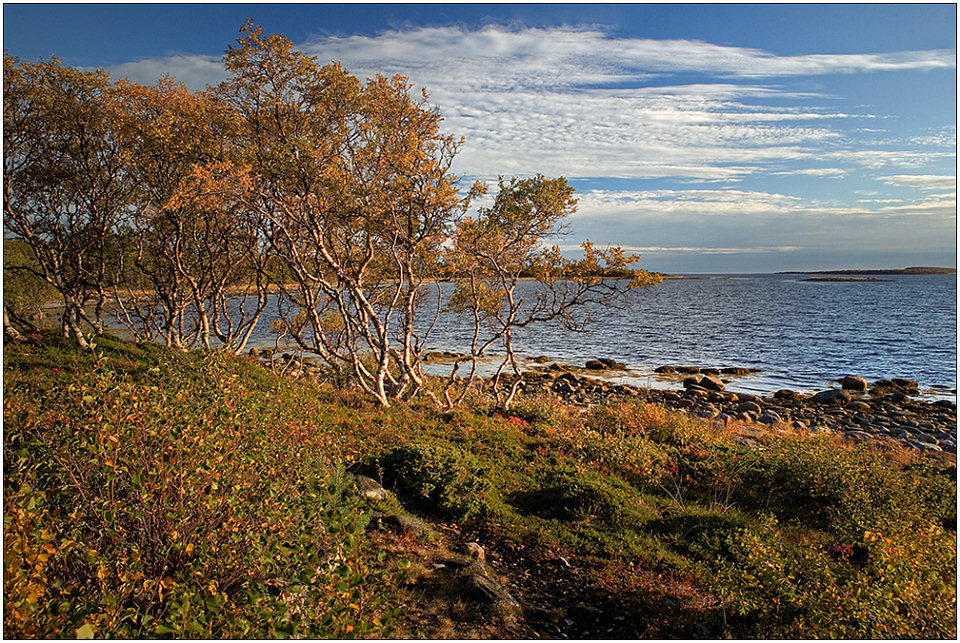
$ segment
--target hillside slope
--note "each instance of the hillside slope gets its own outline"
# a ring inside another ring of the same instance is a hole
[[[441,413],[421,404],[383,410],[327,382],[282,379],[251,362],[217,353],[180,354],[106,338],[90,353],[51,335],[4,348],[4,627],[9,637],[473,637],[496,638],[770,637],[956,637],[956,481],[918,460],[906,468],[865,447],[852,448],[831,437],[772,431],[746,439],[742,425],[717,426],[632,400],[582,410],[546,397],[527,398],[507,413],[478,393],[467,409]]]

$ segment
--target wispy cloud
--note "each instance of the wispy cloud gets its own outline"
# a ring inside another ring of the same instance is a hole
[[[956,128],[951,125],[907,132],[879,105],[860,106],[829,76],[956,69],[956,53],[942,50],[880,53],[780,56],[762,50],[687,40],[657,40],[619,37],[602,29],[555,28],[533,29],[439,27],[396,30],[372,36],[324,37],[296,45],[325,63],[336,59],[357,76],[402,74],[429,91],[431,103],[442,112],[445,131],[467,138],[453,169],[460,174],[489,181],[499,175],[528,176],[538,172],[583,181],[594,178],[607,189],[581,191],[578,213],[570,220],[574,241],[589,237],[599,244],[621,243],[631,251],[658,257],[680,257],[678,266],[702,254],[722,263],[734,255],[763,254],[765,266],[779,253],[805,253],[815,261],[831,250],[841,257],[862,246],[885,257],[901,251],[956,253],[956,180],[949,167],[956,157]],[[150,84],[165,72],[196,88],[222,80],[226,75],[218,57],[177,56],[116,66],[110,72]],[[836,179],[850,180],[850,197],[841,196]],[[810,191],[810,184],[829,187]]]
[[[942,175],[893,175],[879,178],[887,184],[898,186],[906,186],[924,189],[956,189],[957,181],[956,176]]]
[[[770,174],[777,176],[790,176],[795,175],[821,177],[834,178],[842,178],[846,176],[847,171],[840,168],[807,168],[801,169],[799,168],[794,170],[773,172]]]
[[[444,115],[446,130],[468,139],[454,167],[458,172],[480,178],[541,172],[550,175],[636,179],[672,178],[701,181],[732,181],[774,169],[781,170],[783,162],[839,159],[872,167],[922,168],[932,157],[922,152],[883,152],[849,157],[837,125],[849,119],[870,118],[872,113],[847,113],[832,107],[833,98],[768,81],[804,76],[956,68],[955,53],[941,50],[869,54],[780,56],[756,49],[718,45],[700,41],[623,38],[598,28],[467,28],[451,26],[397,30],[376,35],[326,36],[298,45],[323,63],[336,59],[359,77],[398,73],[430,91],[432,101]],[[218,81],[225,75],[221,64],[210,56],[178,56],[116,66],[113,73],[151,83],[164,71],[195,87]],[[696,82],[677,82],[677,74],[700,74]],[[810,176],[840,176],[799,170]]]

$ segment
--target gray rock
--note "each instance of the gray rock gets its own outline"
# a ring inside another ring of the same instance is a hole
[[[608,368],[618,370],[623,370],[626,368],[626,364],[615,360],[610,358],[600,358],[596,361],[599,361],[607,366]]]
[[[361,475],[354,475],[360,495],[371,500],[386,500],[390,493],[385,489],[376,481],[371,478]]]
[[[722,391],[724,388],[724,384],[718,377],[710,375],[702,377],[699,383],[700,386],[706,389],[714,391]]]
[[[743,402],[737,405],[736,410],[741,413],[748,412],[756,414],[760,414],[762,410],[760,406],[756,402],[750,401],[746,401],[748,402]]]
[[[774,412],[768,410],[761,415],[757,418],[757,422],[771,426],[775,425],[782,422],[782,418]]]
[[[775,392],[773,396],[775,399],[787,401],[795,401],[800,399],[800,394],[795,391],[788,389],[782,389]]]
[[[855,443],[859,443],[870,440],[871,436],[867,433],[862,431],[856,430],[851,431],[844,431],[844,438],[849,439],[855,442]]]
[[[868,382],[863,378],[858,376],[848,375],[840,380],[841,388],[844,390],[848,390],[858,392],[866,392],[868,388]]]
[[[919,387],[917,382],[913,380],[902,378],[893,378],[891,381],[895,387],[906,390],[911,391],[918,391]]]
[[[895,404],[902,404],[910,400],[909,396],[903,392],[899,391],[895,391],[882,398],[884,401],[889,402]]]
[[[815,394],[811,399],[812,402],[817,403],[833,403],[833,404],[849,402],[851,398],[848,392],[838,389],[829,389]]]
[[[488,577],[478,573],[470,573],[463,578],[462,593],[466,598],[491,604],[509,606],[518,606],[517,601],[499,583]]]

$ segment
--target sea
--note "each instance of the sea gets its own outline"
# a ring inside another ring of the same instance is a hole
[[[602,376],[616,382],[656,388],[679,388],[681,378],[653,373],[658,366],[740,367],[760,370],[754,374],[729,378],[727,389],[765,395],[785,388],[807,392],[823,390],[850,373],[870,380],[900,378],[916,380],[929,397],[955,399],[957,383],[957,275],[882,275],[875,281],[811,281],[808,274],[713,274],[685,276],[631,292],[620,307],[596,307],[589,311],[592,321],[583,332],[571,332],[554,322],[518,329],[514,346],[528,366],[536,356],[580,367],[588,360],[608,357],[626,364],[627,370]],[[462,352],[469,350],[471,332],[468,320],[445,314],[439,318],[426,343],[428,350]],[[273,346],[267,312],[250,345]],[[533,296],[536,282],[522,282],[518,293]],[[426,298],[425,310],[436,309],[436,299]],[[453,284],[441,284],[444,294],[449,294]],[[441,373],[445,367],[437,364],[430,369]]]

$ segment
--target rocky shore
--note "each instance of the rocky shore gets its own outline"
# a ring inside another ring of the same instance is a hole
[[[559,364],[542,355],[532,360],[519,391],[528,394],[551,392],[570,404],[584,406],[626,398],[640,399],[702,418],[724,423],[735,421],[759,426],[814,432],[833,431],[854,442],[896,440],[914,450],[952,454],[947,460],[954,460],[957,449],[957,403],[947,400],[930,401],[922,399],[917,381],[898,378],[869,382],[861,377],[848,375],[837,381],[837,388],[829,388],[812,395],[786,389],[764,396],[725,390],[733,378],[759,372],[755,369],[732,367],[722,369],[665,365],[654,370],[657,374],[679,378],[684,390],[649,388],[608,381],[596,375],[626,374],[624,364],[608,358],[589,359],[582,368]],[[252,349],[251,353],[294,377],[321,370],[307,360],[301,362],[289,354],[273,355],[273,351]],[[424,362],[433,363],[460,358],[455,352],[429,353]],[[504,386],[512,384],[507,377]]]
[[[920,394],[917,382],[905,379],[879,380],[871,384],[861,377],[847,376],[838,382],[839,388],[827,389],[811,395],[785,389],[768,396],[727,391],[723,376],[745,375],[750,369],[707,369],[666,366],[656,370],[661,373],[689,374],[682,382],[684,391],[653,389],[613,383],[571,371],[550,371],[525,374],[524,392],[552,392],[569,402],[588,405],[620,397],[638,398],[699,417],[724,422],[734,421],[769,426],[786,426],[792,429],[815,432],[835,431],[856,442],[886,438],[893,438],[917,450],[957,453],[957,426],[956,403],[946,400],[930,402],[915,398]]]

